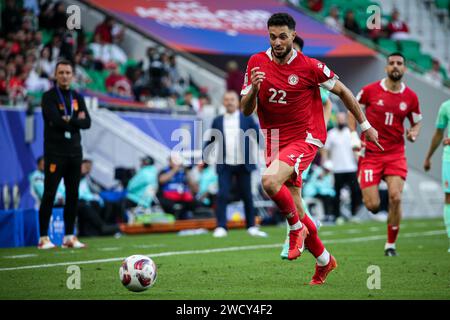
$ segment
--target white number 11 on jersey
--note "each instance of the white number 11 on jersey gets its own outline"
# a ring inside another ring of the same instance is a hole
[[[393,113],[389,112],[385,112],[386,117],[385,120],[385,125],[387,125],[392,126],[394,117]]]

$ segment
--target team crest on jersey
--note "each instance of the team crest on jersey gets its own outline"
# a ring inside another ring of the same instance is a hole
[[[399,107],[401,111],[405,111],[407,108],[407,104],[405,102],[401,102],[399,105]]]
[[[291,85],[296,85],[298,83],[299,79],[299,77],[297,75],[293,74],[292,74],[288,77],[288,83]]]
[[[384,101],[381,99],[379,99],[379,101],[377,103],[378,106],[384,106]]]

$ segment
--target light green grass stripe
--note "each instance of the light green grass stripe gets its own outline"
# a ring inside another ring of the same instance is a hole
[[[283,245],[277,242],[276,244],[241,246],[228,247],[222,248],[198,250],[193,250],[177,251],[148,254],[146,255],[153,258],[158,257],[180,255],[203,254],[249,250],[265,249],[270,248],[279,248]],[[127,257],[118,257],[115,258],[91,260],[67,262],[49,264],[33,265],[4,268],[0,268],[0,271],[11,271],[29,269],[34,269],[54,267],[60,266],[75,265],[115,262],[124,260]],[[361,237],[357,237],[342,239],[332,239],[323,241],[324,244],[347,243],[359,243],[363,241],[370,241],[386,239],[386,235],[374,235],[376,236]],[[425,232],[406,233],[402,234],[402,237],[407,238],[411,238],[425,236],[434,236],[443,234],[446,232],[442,230],[434,230]]]

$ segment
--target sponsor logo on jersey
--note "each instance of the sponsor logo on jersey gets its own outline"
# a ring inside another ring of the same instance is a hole
[[[288,83],[291,85],[296,85],[298,83],[299,79],[299,77],[297,75],[293,74],[292,74],[288,77]]]
[[[407,104],[405,102],[401,102],[399,105],[399,107],[401,111],[405,111],[407,108]]]
[[[377,103],[378,106],[384,106],[384,101],[381,99],[379,99]]]

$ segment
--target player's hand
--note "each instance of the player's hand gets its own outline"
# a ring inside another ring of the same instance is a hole
[[[423,167],[425,171],[429,171],[431,168],[431,160],[428,158],[426,158],[424,162],[424,163]]]
[[[252,88],[256,88],[257,92],[259,92],[262,81],[265,79],[265,73],[257,70],[261,69],[258,67],[254,67],[256,68],[251,69],[251,78]]]
[[[67,122],[71,121],[70,120],[70,116],[66,115],[62,116],[62,119]]]
[[[450,138],[444,138],[443,143],[444,146],[450,145]]]
[[[415,142],[416,139],[418,135],[418,132],[416,130],[408,129],[407,130],[407,139],[411,142]]]
[[[351,145],[353,151],[359,151],[362,147],[362,143],[359,137],[357,132],[356,131],[352,131],[351,133],[351,137],[350,141]]]
[[[86,115],[84,111],[81,111],[78,115],[78,119],[82,120],[85,119],[86,119]]]
[[[377,130],[372,127],[369,128],[369,129],[364,132],[366,140],[367,141],[373,142],[381,151],[384,151],[384,149],[380,144],[378,140],[378,134]]]

